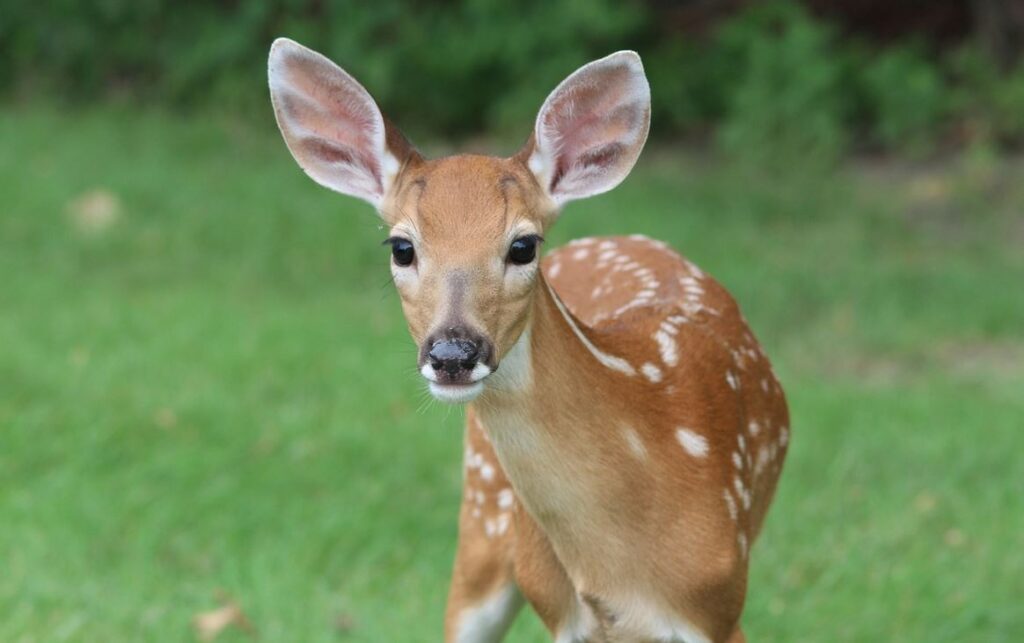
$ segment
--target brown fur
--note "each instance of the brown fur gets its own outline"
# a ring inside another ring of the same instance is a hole
[[[506,159],[466,155],[426,161],[380,113],[367,91],[329,59],[281,38],[272,47],[269,66],[271,92],[279,125],[296,160],[317,183],[371,202],[396,236],[415,247],[415,262],[391,268],[412,336],[419,347],[424,377],[432,376],[424,356],[434,337],[471,333],[486,347],[487,361],[462,367],[479,373],[467,413],[464,499],[459,518],[459,541],[445,623],[446,641],[498,641],[524,596],[559,642],[636,643],[657,640],[743,642],[739,621],[746,593],[749,554],[774,493],[789,440],[788,413],[781,386],[732,298],[718,283],[662,243],[639,237],[580,240],[524,266],[507,259],[511,243],[525,236],[545,234],[563,203],[610,190],[628,174],[647,137],[651,97],[638,55],[622,51],[580,68],[559,85],[541,108],[535,133],[519,155]],[[441,387],[436,395],[457,395]]]
[[[518,396],[487,390],[467,414],[467,441],[495,470],[479,517],[474,518],[475,497],[467,492],[460,518],[459,545],[445,628],[451,641],[463,610],[481,603],[507,583],[515,583],[555,634],[582,595],[595,614],[607,641],[632,640],[615,636],[614,604],[601,596],[631,587],[659,600],[717,641],[727,640],[735,631],[745,595],[748,550],[763,522],[786,449],[780,432],[788,429],[787,406],[771,369],[732,299],[714,280],[701,274],[700,307],[688,304],[679,277],[696,278],[700,271],[660,243],[640,239],[614,238],[561,248],[545,258],[545,273],[558,266],[557,276],[547,279],[593,344],[638,366],[659,363],[663,379],[654,384],[639,373],[629,377],[598,364],[565,324],[542,278],[525,293],[503,290],[500,273],[480,268],[502,252],[511,223],[528,219],[542,234],[550,220],[539,198],[517,189],[509,199],[507,182],[530,186],[530,177],[516,161],[459,156],[412,168],[402,204],[393,204],[422,235],[417,247],[450,270],[459,267],[470,275],[464,314],[486,329],[503,357],[527,322],[532,327],[533,387]],[[547,441],[528,458],[496,452],[478,421],[503,412],[512,405],[544,430]],[[601,242],[614,242],[617,251],[650,270],[659,283],[653,300],[609,318],[643,286],[632,275],[598,259]],[[413,337],[420,340],[431,327],[445,301],[442,291],[428,297],[423,283],[415,294],[402,296]],[[662,363],[653,333],[671,315],[686,315],[676,334],[679,365],[670,369]],[[516,489],[516,506],[507,532],[489,538],[483,524],[500,514],[492,494],[503,486]],[[675,439],[675,428],[684,426],[707,439],[708,458],[691,458]],[[647,458],[637,459],[619,433],[625,425],[634,430],[644,446]],[[738,475],[752,498],[747,511],[733,481]],[[731,520],[723,494],[727,488],[737,506],[737,521]],[[731,370],[740,384],[735,391],[725,377]],[[476,490],[477,479],[467,473],[467,490]],[[572,258],[584,247],[592,248],[586,258]],[[761,451],[770,455],[753,474]],[[592,292],[603,285],[609,292],[594,299]],[[573,493],[551,494],[556,484]],[[752,419],[760,425],[756,437],[749,429]],[[731,460],[733,452],[741,459],[739,471]],[[517,474],[509,483],[505,463]]]

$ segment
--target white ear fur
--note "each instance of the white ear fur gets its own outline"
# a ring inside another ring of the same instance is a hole
[[[269,86],[277,123],[295,160],[314,181],[330,189],[363,199],[379,208],[401,166],[401,162],[388,148],[385,121],[378,107],[368,92],[349,74],[322,55],[286,38],[277,38],[271,47],[268,64]]]
[[[585,65],[566,78],[547,98],[541,108],[536,121],[533,149],[528,160],[529,167],[558,208],[569,201],[602,193],[615,187],[627,176],[639,156],[647,137],[650,119],[650,90],[639,55],[632,51],[620,51]]]

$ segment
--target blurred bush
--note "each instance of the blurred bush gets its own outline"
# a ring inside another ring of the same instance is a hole
[[[964,47],[953,55],[950,66],[953,77],[951,100],[957,113],[962,115],[967,139],[985,144],[1004,143],[1024,144],[1024,65],[1019,65],[1007,72],[1001,72],[991,59],[976,48]]]
[[[783,160],[808,162],[815,165],[835,159],[846,147],[848,102],[844,94],[842,57],[836,50],[836,35],[829,26],[812,20],[799,6],[791,3],[768,3],[755,7],[723,26],[715,43],[729,63],[725,68],[734,70],[735,78],[724,83],[725,107],[719,138],[725,150],[759,161]]]
[[[407,127],[445,134],[467,134],[521,120],[525,113],[536,110],[548,89],[583,61],[622,47],[644,26],[644,6],[607,0],[571,0],[567,2],[482,0],[460,2],[381,0],[247,0],[243,2],[169,2],[165,0],[55,0],[49,3],[21,2],[6,8],[0,26],[0,49],[8,60],[6,81],[23,93],[48,92],[73,100],[87,100],[111,94],[128,93],[134,98],[183,106],[223,106],[243,110],[255,105],[266,113],[265,61],[271,41],[277,36],[288,36],[322,52],[345,66]]]
[[[0,18],[0,91],[9,98],[42,96],[72,102],[116,99],[267,116],[264,60],[272,38],[284,34],[327,54],[361,79],[387,111],[414,136],[466,136],[484,132],[522,137],[547,91],[577,65],[620,48],[635,48],[643,55],[653,85],[654,125],[663,134],[712,136],[728,153],[758,159],[794,158],[828,162],[851,147],[869,144],[903,153],[924,154],[944,143],[983,140],[988,144],[1015,145],[1024,142],[1024,67],[1002,69],[969,42],[951,56],[941,57],[934,43],[892,41],[885,46],[862,40],[812,15],[795,1],[755,2],[697,34],[686,31],[667,17],[685,3],[602,0],[462,0],[456,3],[437,0],[224,0],[213,2],[146,0],[49,1],[8,0]]]
[[[864,94],[863,98],[868,121],[873,127],[875,140],[883,146],[919,156],[930,152],[938,138],[951,101],[950,92],[938,68],[921,49],[912,44],[881,51],[865,60],[859,68],[859,76]]]

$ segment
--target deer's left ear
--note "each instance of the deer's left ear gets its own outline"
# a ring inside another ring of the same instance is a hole
[[[277,122],[290,151],[303,170],[318,183],[333,190],[363,199],[379,209],[404,163],[420,157],[399,132],[386,121],[372,97],[353,77],[322,55],[285,38],[279,38],[273,44],[269,58],[269,85]]]
[[[558,207],[569,201],[603,193],[617,186],[629,173],[639,156],[647,137],[650,120],[650,90],[639,55],[632,51],[620,51],[581,67],[562,82],[546,99],[537,117],[532,145],[523,151],[527,165]]]

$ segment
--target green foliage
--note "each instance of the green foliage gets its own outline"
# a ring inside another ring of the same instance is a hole
[[[984,143],[1000,143],[1024,144],[1024,63],[1007,72],[1002,72],[994,61],[976,48],[966,47],[953,54],[950,65],[956,81],[953,97],[957,110],[965,116],[969,137]]]
[[[130,101],[268,117],[264,62],[273,37],[289,36],[337,60],[362,81],[390,115],[417,140],[485,133],[522,141],[544,95],[577,65],[623,47],[640,51],[652,83],[653,126],[659,135],[713,132],[718,143],[731,154],[766,165],[787,166],[789,160],[826,166],[855,141],[868,141],[891,150],[918,155],[928,152],[947,132],[963,132],[967,139],[999,144],[1024,142],[1024,66],[1003,73],[972,45],[946,60],[913,43],[869,44],[841,35],[836,27],[809,15],[796,0],[756,2],[714,26],[703,38],[683,38],[663,3],[609,0],[375,0],[222,0],[215,2],[152,0],[100,0],[96,2],[11,0],[5,4],[0,21],[0,91],[5,97],[43,95],[74,103],[121,97]]]
[[[920,155],[929,151],[938,137],[943,120],[948,112],[950,93],[936,65],[918,48],[910,46],[888,48],[866,61],[860,75],[868,111],[868,122],[872,123],[876,137],[885,147]]]
[[[59,0],[55,3],[28,3],[5,10],[0,33],[0,51],[10,51],[14,80],[28,86],[50,86],[73,98],[94,98],[123,86],[143,97],[179,105],[217,105],[234,110],[254,105],[265,113],[265,58],[272,38],[285,35],[327,54],[355,74],[405,127],[432,133],[462,134],[530,122],[545,91],[581,62],[620,47],[644,24],[641,6],[612,0],[527,1],[467,0],[463,2],[378,0],[371,5],[357,0],[264,0],[210,3],[173,3],[156,0],[105,0],[99,4]]]
[[[726,92],[726,105],[720,138],[725,150],[762,161],[774,160],[801,161],[814,165],[833,160],[845,149],[847,138],[845,105],[842,84],[843,66],[836,52],[835,33],[827,25],[814,21],[796,4],[786,2],[757,5],[739,18],[725,25],[718,35],[717,44],[728,64],[727,68],[737,70],[738,75]]]

